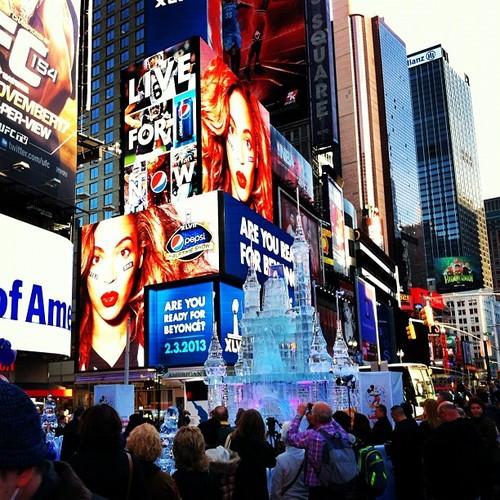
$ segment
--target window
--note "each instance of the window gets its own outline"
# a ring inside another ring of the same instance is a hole
[[[105,124],[105,128],[108,129],[112,127],[113,127],[114,123],[114,117],[112,116],[107,118],[106,117]]]
[[[76,177],[76,183],[78,184],[82,184],[80,183],[84,182],[85,176],[84,172],[80,171],[81,172],[77,172]]]
[[[115,6],[114,2],[110,2],[106,7],[106,13],[109,14],[115,11]]]
[[[104,218],[107,219],[111,218],[113,215],[113,211],[105,211],[104,214]]]
[[[98,206],[98,200],[96,196],[95,198],[91,198],[89,201],[89,209],[92,210],[96,210]]]
[[[110,103],[106,103],[105,108],[105,114],[108,114],[113,112],[114,110],[114,102],[108,102]]]
[[[94,22],[99,21],[102,17],[102,13],[101,9],[97,9],[99,10],[95,10],[93,14],[93,20]]]
[[[90,213],[89,219],[89,223],[92,224],[96,223],[98,220],[97,214],[95,213],[91,214]]]
[[[104,206],[107,206],[112,205],[113,201],[113,197],[112,193],[108,193],[104,195]]]
[[[130,59],[130,55],[128,49],[120,54],[120,63],[123,64],[127,63]]]
[[[115,15],[111,15],[113,16],[108,17],[106,21],[106,26],[107,28],[111,28],[115,26],[116,20]],[[113,5],[113,2],[111,2],[111,3],[107,5]]]
[[[145,39],[144,38],[144,28],[141,28],[136,31],[136,39],[137,41]]]
[[[144,43],[141,43],[137,45],[135,50],[136,56],[142,55],[143,54],[145,49],[144,48]]]
[[[95,136],[99,134],[100,128],[98,123],[93,123],[90,128],[90,132],[91,136]]]
[[[106,41],[109,42],[113,41],[115,38],[114,32],[115,31],[111,30],[106,33]]]
[[[99,167],[97,166],[90,168],[90,179],[93,180],[97,178],[99,174]]]
[[[99,65],[97,65],[92,67],[92,77],[97,77],[100,73],[100,69]]]
[[[112,73],[108,73],[107,75],[106,73],[105,81],[106,85],[111,85],[114,81],[114,74]]]
[[[96,34],[100,33],[102,29],[102,27],[101,23],[97,23],[93,25],[93,33]]]
[[[113,143],[114,141],[114,133],[112,132],[107,132],[104,137],[104,143],[108,145]]]
[[[130,28],[129,23],[130,22],[126,21],[121,24],[120,30],[122,34],[126,34],[128,33]]]
[[[127,6],[126,8],[122,9],[121,14],[121,18],[122,20],[127,19],[130,15],[130,10]]]
[[[99,37],[94,37],[92,41],[92,48],[95,49],[99,48],[101,45],[101,38]]]
[[[136,23],[137,25],[144,24],[144,14],[141,14],[136,16]],[[136,3],[136,8],[139,9],[139,2]]]
[[[99,116],[99,112],[100,112],[99,108],[93,108],[91,111],[91,120],[97,120]]]
[[[96,194],[98,191],[98,183],[96,182],[92,182],[94,183],[90,183],[89,188],[89,194]]]
[[[113,97],[114,95],[114,91],[113,87],[110,87],[105,90],[105,98],[108,99]]]
[[[114,44],[109,44],[111,45],[106,46],[105,53],[106,51],[106,56],[110,56],[110,55],[114,54],[115,49]]]
[[[121,49],[125,48],[129,46],[130,37],[128,35],[123,37],[120,40],[120,47]]]
[[[93,106],[98,105],[100,101],[100,97],[99,94],[93,94],[91,98],[91,105]]]
[[[95,91],[99,90],[100,86],[100,81],[98,80],[93,80],[91,86],[92,91]]]
[[[114,59],[112,58],[107,60],[106,61],[106,65],[105,63],[106,69],[108,71],[113,69],[114,67]]]
[[[113,178],[111,177],[104,179],[104,189],[107,190],[112,189],[113,187]]]
[[[144,0],[140,0],[136,1],[136,9],[139,10],[144,8]]]
[[[113,171],[113,162],[106,162],[104,165],[104,175],[108,175],[112,173]]]

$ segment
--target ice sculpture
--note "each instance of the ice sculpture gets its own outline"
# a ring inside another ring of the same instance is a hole
[[[172,451],[173,441],[178,428],[179,410],[174,406],[172,406],[167,409],[164,416],[164,420],[160,427],[160,436],[162,444],[162,452],[160,457],[157,462],[157,464],[162,470],[171,474],[175,471],[175,462]]]
[[[214,400],[220,401],[219,392],[226,394],[220,386],[222,377],[227,392],[227,404],[231,415],[235,415],[238,408],[258,408],[264,418],[273,417],[281,421],[293,418],[297,402],[327,401],[336,409],[346,409],[356,404],[357,398],[356,384],[358,368],[349,357],[339,321],[337,331],[333,360],[328,353],[316,310],[312,305],[309,257],[309,246],[304,235],[299,208],[297,219],[297,227],[293,244],[291,248],[295,279],[294,297],[295,305],[291,307],[283,271],[279,266],[271,266],[269,279],[263,284],[262,302],[261,306],[261,289],[254,266],[251,261],[243,288],[244,292],[244,310],[240,325],[242,341],[234,376],[214,375],[214,366],[219,366],[222,354],[217,363],[208,360],[205,365],[209,390],[209,408]],[[211,342],[219,345],[215,337]]]
[[[214,321],[210,346],[207,359],[204,364],[206,378],[206,382],[208,386],[208,407],[209,411],[213,410],[216,407],[222,405],[226,406],[226,396],[225,391],[224,378],[226,375],[226,364],[223,358],[222,349],[217,334],[217,325]]]

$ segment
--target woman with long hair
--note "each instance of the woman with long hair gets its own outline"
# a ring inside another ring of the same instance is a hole
[[[123,368],[124,364],[127,333],[127,327],[130,333],[130,366],[144,366],[144,286],[152,284],[162,283],[210,273],[211,268],[203,255],[189,262],[167,259],[165,249],[168,239],[181,225],[178,215],[172,205],[163,205],[140,212],[106,220],[82,228],[81,288],[80,299],[81,309],[79,370],[90,370],[110,368]]]
[[[438,412],[437,409],[439,405],[437,401],[433,399],[427,399],[422,403],[423,410],[422,421],[419,427],[419,432],[421,435],[421,440],[423,444],[433,433],[441,423],[441,421],[438,416]]]
[[[235,491],[234,498],[238,500],[247,500],[260,499],[265,500],[269,498],[267,486],[266,468],[276,466],[276,458],[274,448],[266,441],[265,434],[265,425],[261,415],[256,409],[250,409],[245,411],[242,415],[237,428],[231,435],[230,449],[239,454],[241,460],[236,473]]]
[[[261,114],[262,107],[256,98],[252,95],[246,82],[240,80],[224,63],[220,57],[215,57],[203,73],[201,79],[202,160],[203,166],[203,192],[221,189],[247,205],[268,220],[272,220],[273,214],[271,178],[271,163],[269,129]]]

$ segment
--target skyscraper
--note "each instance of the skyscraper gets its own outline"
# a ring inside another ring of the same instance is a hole
[[[500,293],[500,197],[484,200],[485,211],[488,235],[489,247],[490,254],[494,293]]]
[[[468,77],[458,75],[449,64],[447,52],[439,45],[408,56],[408,62],[412,95],[415,132],[426,258],[428,277],[434,276],[434,259],[443,257],[464,256],[481,264],[483,286],[491,288],[492,284],[484,210],[481,199],[479,173],[470,85]]]
[[[426,275],[420,201],[413,121],[411,94],[406,58],[406,45],[380,17],[373,17],[372,22],[377,79],[381,134],[382,157],[384,166],[387,217],[394,222],[388,224],[389,253],[399,267],[400,282],[406,291],[411,286],[426,286]]]

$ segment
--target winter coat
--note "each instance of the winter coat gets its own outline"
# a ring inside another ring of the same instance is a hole
[[[236,452],[227,451],[230,455],[228,460],[216,459],[218,460],[210,460],[209,465],[209,473],[216,485],[218,500],[232,500],[234,495],[236,477],[236,473],[240,460],[240,458]],[[207,450],[208,452],[212,450]]]
[[[144,474],[145,487],[150,499],[153,500],[180,500],[180,496],[174,479],[167,473],[162,471],[156,464],[148,462],[140,461]]]

